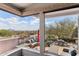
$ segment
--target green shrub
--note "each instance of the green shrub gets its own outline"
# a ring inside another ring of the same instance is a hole
[[[13,32],[9,30],[0,30],[0,36],[5,37],[12,36],[13,34]]]

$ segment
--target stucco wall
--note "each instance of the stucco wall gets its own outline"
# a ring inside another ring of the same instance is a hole
[[[16,39],[10,39],[12,40],[8,39],[10,40],[4,40],[0,41],[0,54],[10,50],[14,48],[15,48],[18,43],[18,40]]]

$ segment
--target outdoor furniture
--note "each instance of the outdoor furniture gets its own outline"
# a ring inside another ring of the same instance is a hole
[[[67,52],[62,51],[65,49],[68,49],[68,47],[64,47],[55,45],[52,45],[50,46],[48,51],[58,55],[71,55]]]

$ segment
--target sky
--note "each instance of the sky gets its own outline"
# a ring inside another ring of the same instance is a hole
[[[27,31],[38,30],[40,25],[40,24],[39,21],[40,23],[39,19],[34,16],[20,17],[9,13],[4,11],[0,10],[0,29],[10,29],[20,31]],[[58,17],[52,18],[46,18],[45,23],[46,25],[53,24],[56,22],[62,21],[64,19],[68,18],[69,19],[73,19],[71,20],[76,21],[77,17],[77,15],[71,15],[69,16]]]
[[[47,25],[50,24],[55,24],[53,23],[58,22],[68,19],[66,20],[73,21],[79,22],[76,20],[78,19],[78,15],[69,15],[67,16],[62,16],[50,18],[46,18],[45,24]]]
[[[22,17],[17,16],[4,11],[0,10],[0,29],[6,29],[19,30],[23,30],[21,31],[25,30],[29,30],[27,31],[34,30],[38,30],[39,28],[39,19],[34,16]]]

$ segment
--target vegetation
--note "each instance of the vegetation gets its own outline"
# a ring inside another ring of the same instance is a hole
[[[32,34],[36,34],[37,31],[18,31],[10,30],[6,30],[2,29],[1,31],[0,29],[0,36],[3,37],[8,37],[15,36],[19,36],[20,38],[29,37],[31,33]]]
[[[77,28],[75,24],[76,24],[76,22],[69,19],[64,19],[63,21],[55,22],[55,23],[54,27],[53,24],[49,25],[50,26],[46,28],[49,30],[46,30],[46,31],[47,40],[51,39],[49,40],[60,39],[65,39],[63,38],[68,39],[72,39],[72,34],[74,36],[78,33],[73,31],[77,31],[77,29],[75,28]],[[75,33],[75,34],[74,35],[74,33]]]
[[[0,30],[0,36],[5,37],[11,36],[15,33],[13,31],[5,30]]]

